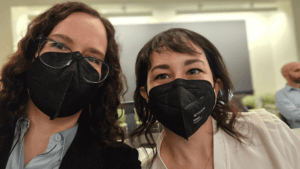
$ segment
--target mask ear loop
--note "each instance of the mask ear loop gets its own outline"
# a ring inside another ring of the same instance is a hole
[[[149,100],[149,94],[147,88],[147,83],[145,86],[146,93]],[[150,92],[150,91],[149,90],[149,92]]]
[[[215,102],[214,107],[214,109],[217,103],[218,97],[218,93],[215,98]],[[215,96],[215,87],[216,83],[215,81],[213,88],[212,86],[214,93]],[[219,90],[219,92],[220,92],[220,91]]]

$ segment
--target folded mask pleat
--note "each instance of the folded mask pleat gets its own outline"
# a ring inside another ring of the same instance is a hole
[[[99,74],[98,71],[85,60],[83,60],[81,66],[80,72],[82,76],[86,79],[90,81],[96,82],[100,80]]]

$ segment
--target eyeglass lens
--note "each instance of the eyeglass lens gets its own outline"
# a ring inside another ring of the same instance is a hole
[[[60,68],[64,67],[68,65],[75,59],[73,55],[71,54],[73,53],[69,48],[62,44],[51,40],[45,40],[44,42],[40,44],[39,49],[39,56],[42,62],[48,66],[54,68]],[[95,82],[99,82],[105,79],[107,76],[109,72],[109,66],[100,60],[93,57],[83,57],[83,59],[81,62],[81,66],[82,70],[81,73],[83,77],[84,78],[88,81]]]

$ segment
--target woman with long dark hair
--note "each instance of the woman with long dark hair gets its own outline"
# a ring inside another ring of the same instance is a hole
[[[155,146],[155,154],[149,167],[163,169],[167,168],[178,169],[209,169],[213,168],[244,169],[262,168],[277,169],[296,169],[300,167],[300,139],[278,118],[274,115],[265,111],[250,112],[240,113],[232,101],[228,100],[229,91],[234,91],[230,78],[222,58],[216,47],[204,37],[192,31],[179,28],[174,28],[161,33],[152,38],[139,52],[136,62],[136,89],[134,93],[135,106],[138,116],[142,123],[130,136],[133,139],[144,134],[150,145]],[[151,128],[157,121],[163,125],[163,130],[156,143],[151,133]]]
[[[0,168],[15,169],[25,169],[49,168],[53,169],[64,168],[93,168],[114,169],[141,168],[137,150],[124,144],[124,134],[116,122],[118,121],[117,108],[120,103],[120,97],[124,95],[124,89],[126,82],[120,66],[119,49],[114,37],[114,29],[110,22],[99,15],[99,13],[90,7],[80,2],[68,2],[55,5],[35,18],[29,25],[25,37],[18,43],[18,49],[4,66],[1,73],[0,108]]]

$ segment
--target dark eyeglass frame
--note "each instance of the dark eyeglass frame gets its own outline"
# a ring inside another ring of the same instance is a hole
[[[40,57],[41,48],[41,44],[45,41],[47,40],[52,41],[59,44],[60,45],[61,45],[67,49],[72,53],[74,53],[70,48],[62,43],[57,41],[50,38],[45,37],[41,35],[39,35],[37,39],[38,41],[38,57]],[[107,76],[105,78],[98,82],[94,82],[86,79],[87,78],[84,78],[87,82],[92,83],[101,83],[108,77],[110,72],[115,68],[108,63],[108,62],[95,58],[95,57],[88,56],[83,58],[90,58],[98,61],[103,63],[108,66],[109,69],[108,72]],[[53,67],[43,62],[41,58],[41,60],[43,63],[44,64],[49,67],[55,69],[59,69],[67,66],[74,60],[71,60],[65,65],[61,67]]]

